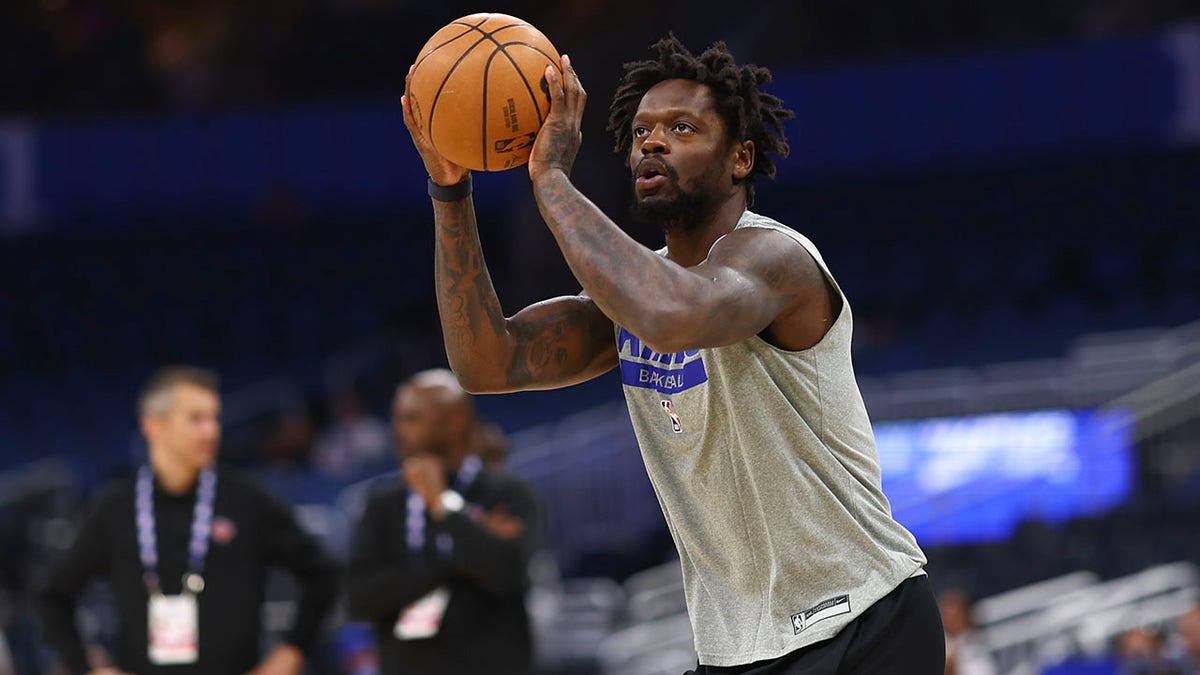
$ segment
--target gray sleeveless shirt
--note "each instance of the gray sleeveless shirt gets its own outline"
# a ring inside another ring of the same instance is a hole
[[[623,388],[646,467],[681,559],[688,609],[701,664],[726,667],[775,658],[832,636],[905,579],[922,574],[925,557],[911,534],[892,518],[890,506],[881,489],[880,470],[873,434],[851,365],[851,309],[815,247],[806,237],[768,218],[746,211],[736,226],[773,229],[793,239],[807,250],[842,298],[842,310],[823,339],[809,350],[781,351],[756,336],[729,346],[670,354],[653,353],[624,328],[616,328]]]

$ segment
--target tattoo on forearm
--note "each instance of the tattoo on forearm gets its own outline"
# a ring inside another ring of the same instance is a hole
[[[470,205],[454,205],[442,207],[445,211],[439,221],[435,270],[437,278],[438,304],[442,319],[443,329],[448,348],[463,352],[473,349],[486,326],[496,330],[497,321],[504,321],[486,268],[477,234],[469,221],[474,218]]]
[[[505,318],[487,268],[470,206],[439,206],[435,269],[438,305],[448,355],[453,363],[488,369],[500,368],[509,387],[521,387],[531,383],[550,384],[572,377],[585,370],[600,351],[612,346],[612,326],[589,300],[566,300],[526,310],[513,322]],[[506,358],[507,364],[496,360]]]
[[[601,211],[581,196],[567,180],[550,182],[537,194],[540,209],[547,222],[573,225],[554,228],[555,235],[571,270],[606,314],[618,323],[637,309],[635,288],[647,289],[650,283],[650,271],[643,266],[635,264],[635,255],[645,255],[646,249],[631,239],[615,241],[603,231],[612,224]]]

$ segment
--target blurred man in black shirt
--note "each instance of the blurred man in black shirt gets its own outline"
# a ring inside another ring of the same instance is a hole
[[[149,447],[149,461],[136,475],[111,485],[94,502],[69,551],[53,569],[39,596],[46,639],[72,674],[90,672],[75,619],[77,597],[95,579],[106,581],[112,593],[120,619],[113,654],[116,668],[96,672],[165,673],[254,673],[258,675],[297,675],[337,594],[338,566],[312,537],[301,529],[287,507],[246,476],[215,465],[221,432],[217,377],[201,368],[173,367],[160,370],[146,386],[139,400],[140,423]],[[302,590],[294,627],[265,657],[260,659],[261,612],[267,568],[282,565],[293,574]]]
[[[532,654],[529,624],[524,601],[528,586],[527,565],[541,538],[541,515],[535,492],[526,482],[490,468],[471,452],[475,421],[471,399],[448,370],[433,370],[418,374],[399,388],[393,403],[393,428],[402,465],[401,477],[376,489],[370,496],[354,533],[347,590],[352,613],[374,623],[383,674],[462,675],[490,672],[508,675],[526,675],[532,671]]]

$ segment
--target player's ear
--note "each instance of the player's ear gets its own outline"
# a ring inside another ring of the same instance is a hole
[[[735,143],[733,147],[733,177],[735,181],[739,181],[745,178],[753,169],[755,158],[755,149],[754,142],[750,140],[746,140],[739,143]]]

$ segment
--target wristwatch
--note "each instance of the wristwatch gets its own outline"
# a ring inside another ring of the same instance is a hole
[[[448,513],[457,513],[462,511],[465,506],[465,500],[460,494],[452,490],[447,490],[441,493],[440,498],[441,507]]]

